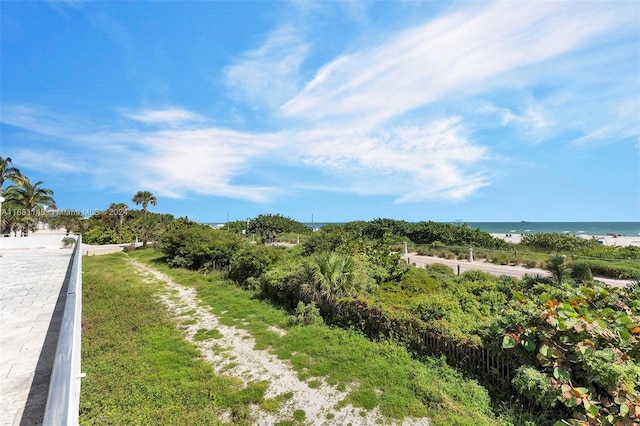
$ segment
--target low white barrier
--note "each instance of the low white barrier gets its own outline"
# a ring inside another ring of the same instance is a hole
[[[80,369],[82,296],[82,247],[81,236],[77,236],[76,244],[71,262],[71,272],[67,291],[67,295],[57,347],[50,380],[47,402],[45,410],[43,425],[48,426],[56,426],[63,425],[74,426],[79,424],[79,405],[82,373]]]

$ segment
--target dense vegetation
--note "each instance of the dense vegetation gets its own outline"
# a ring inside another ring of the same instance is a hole
[[[510,425],[509,416],[493,416],[487,392],[473,380],[465,379],[440,358],[428,358],[421,362],[411,358],[406,349],[389,340],[373,342],[355,331],[327,326],[311,304],[300,304],[291,312],[275,307],[260,297],[260,291],[242,289],[226,277],[226,273],[218,272],[203,274],[183,269],[171,269],[158,263],[158,253],[137,251],[131,255],[160,269],[175,281],[195,288],[200,300],[212,309],[222,323],[245,329],[256,339],[256,348],[267,348],[281,359],[289,360],[300,379],[314,386],[323,381],[341,390],[350,389],[346,401],[352,404],[359,410],[368,410],[378,407],[383,415],[391,419],[427,416],[433,425]],[[259,405],[271,408],[277,401],[266,399]],[[273,327],[288,330],[285,335],[274,333]],[[272,248],[281,255],[286,256],[287,250]]]
[[[206,256],[198,257],[205,247],[217,256],[216,267],[226,267],[228,276],[239,285],[303,317],[305,312],[317,309],[327,323],[358,330],[374,339],[389,338],[406,345],[417,356],[424,354],[425,336],[434,336],[466,351],[485,348],[503,360],[512,373],[508,384],[522,406],[539,413],[537,423],[547,425],[564,418],[567,424],[632,424],[639,414],[640,358],[639,346],[640,320],[637,290],[609,288],[592,279],[588,265],[573,263],[558,255],[549,257],[545,264],[553,274],[553,279],[536,276],[520,279],[493,276],[473,270],[457,277],[448,268],[435,265],[421,271],[404,264],[388,247],[416,235],[422,235],[423,241],[453,241],[458,234],[466,243],[488,248],[501,246],[488,235],[467,228],[426,222],[417,227],[423,234],[410,234],[408,224],[387,219],[322,228],[292,250],[251,243],[246,239],[185,223],[168,233],[184,237],[164,238],[161,246],[169,263],[210,272]],[[212,234],[195,242],[185,236],[194,233]]]
[[[570,235],[547,233],[525,235],[519,244],[509,244],[506,249],[490,249],[485,247],[474,246],[474,258],[502,265],[523,265],[529,267],[545,267],[550,253],[565,256],[571,268],[589,268],[590,272],[597,276],[622,279],[640,278],[640,247],[634,246],[603,246],[594,239],[586,239]],[[469,245],[446,245],[439,242],[435,242],[428,245],[421,245],[410,243],[410,250],[420,255],[435,256],[450,259],[468,259]],[[396,250],[400,249],[396,244]]]

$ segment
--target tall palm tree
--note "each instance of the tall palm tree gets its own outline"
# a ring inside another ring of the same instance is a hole
[[[143,217],[146,217],[147,208],[149,204],[153,205],[157,205],[157,199],[151,192],[147,191],[138,191],[134,196],[132,200],[136,205],[142,204],[142,213]]]
[[[54,196],[54,192],[50,189],[39,187],[44,182],[40,181],[33,183],[26,177],[20,177],[20,185],[13,185],[8,187],[6,192],[7,200],[15,203],[22,207],[27,213],[23,227],[23,231],[28,232],[28,228],[33,226],[37,222],[36,217],[43,215],[45,207],[55,209],[57,208]]]
[[[125,218],[128,207],[125,203],[111,203],[109,207],[109,211],[113,214],[117,221],[118,233],[118,243],[122,243],[122,230],[124,222],[124,218]]]
[[[147,245],[148,237],[148,227],[146,219],[147,209],[149,204],[153,205],[157,205],[157,199],[151,192],[147,191],[138,191],[131,200],[137,205],[142,205],[142,222],[143,244],[143,249],[146,249]]]

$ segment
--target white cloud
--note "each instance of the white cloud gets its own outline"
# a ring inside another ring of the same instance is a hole
[[[95,127],[88,122],[84,131],[75,131],[80,126],[67,119],[56,126],[59,136],[75,146],[74,160],[79,164],[90,165],[84,168],[99,186],[128,192],[144,187],[159,195],[178,198],[198,194],[223,196],[265,203],[297,188],[319,186],[339,192],[396,196],[398,201],[418,200],[432,198],[463,198],[488,183],[478,169],[478,163],[486,157],[486,148],[475,145],[468,136],[460,119],[454,117],[436,120],[420,125],[399,125],[391,128],[369,127],[355,124],[348,128],[341,126],[325,126],[269,133],[255,133],[236,131],[209,126],[205,123],[194,124],[190,122],[163,129],[151,128],[144,130],[121,128],[92,131]],[[266,172],[279,176],[279,171],[291,166],[310,170],[327,177],[323,183],[298,178],[286,178],[286,173],[270,184],[261,181],[258,176]],[[37,116],[19,126],[38,133],[43,128],[31,125],[38,122]],[[48,170],[54,172],[70,172],[72,166],[61,163]],[[15,124],[18,120],[3,116]]]
[[[279,107],[297,92],[300,86],[300,68],[310,49],[310,45],[304,41],[298,31],[291,24],[279,28],[267,35],[265,41],[259,48],[246,52],[234,63],[224,70],[224,81],[236,98],[255,107],[265,106],[271,108]]]
[[[415,108],[431,103],[455,92],[479,93],[483,91],[483,82],[507,72],[544,61],[572,50],[618,26],[633,24],[634,16],[630,6],[611,8],[605,3],[582,3],[578,9],[570,2],[521,2],[515,8],[513,2],[498,2],[487,5],[483,4],[468,5],[392,37],[384,44],[342,56],[324,66],[298,95],[282,107],[283,113],[296,118],[325,118],[366,116],[381,120],[400,115]]]
[[[474,144],[469,138],[459,117],[431,121],[420,126],[405,125],[388,128],[372,127],[326,127],[300,132],[296,139],[306,141],[297,147],[295,153],[301,162],[338,177],[336,189],[365,194],[397,195],[399,202],[438,198],[461,199],[488,184],[487,178],[477,171],[468,173],[467,169],[478,168],[478,163],[487,158],[487,149]]]
[[[77,148],[78,164],[92,164],[88,171],[101,186],[130,192],[144,187],[161,196],[217,195],[264,203],[299,188],[395,197],[397,203],[441,198],[463,200],[491,182],[485,164],[494,154],[474,140],[475,121],[489,115],[496,125],[511,126],[531,141],[538,142],[567,128],[584,135],[572,143],[579,148],[613,137],[638,137],[636,82],[625,85],[594,84],[594,77],[570,84],[577,71],[604,68],[603,64],[585,55],[579,66],[568,53],[581,49],[596,38],[601,42],[637,17],[626,4],[613,8],[597,3],[534,2],[512,3],[463,3],[423,25],[390,37],[384,44],[340,56],[319,69],[315,77],[303,88],[299,73],[311,49],[294,26],[282,27],[267,35],[260,47],[245,53],[224,71],[225,82],[237,98],[255,107],[280,109],[279,131],[255,133],[222,128],[203,116],[182,108],[146,109],[125,114],[132,122],[95,126],[29,106],[3,105],[2,123],[58,138]],[[561,87],[541,100],[530,94],[527,85],[559,78]],[[292,178],[285,171],[290,167],[309,170],[324,179]],[[475,111],[458,107],[470,99],[480,105]],[[279,179],[260,181],[261,174],[277,175]],[[52,167],[55,172],[71,172],[62,164]],[[435,105],[436,114],[417,109]],[[615,57],[619,61],[628,50],[620,50]],[[454,114],[439,105],[454,106]]]
[[[54,113],[47,109],[32,105],[12,104],[0,104],[1,111],[0,116],[0,120],[3,124],[28,129],[34,132],[53,137],[62,137],[71,133],[76,133],[80,130],[62,114]]]
[[[149,134],[142,139],[138,149],[143,148],[144,155],[136,158],[138,179],[143,179],[146,186],[160,193],[170,196],[181,197],[187,194],[201,194],[218,195],[255,201],[265,201],[280,191],[276,188],[270,188],[263,186],[238,185],[233,183],[235,178],[249,172],[252,164],[256,159],[264,156],[278,144],[273,135],[260,135],[238,132],[215,128],[201,128],[197,129],[163,131]]]
[[[135,113],[127,114],[127,118],[147,124],[162,124],[171,125],[191,121],[199,121],[204,119],[197,114],[182,109],[168,108],[170,109],[152,110],[146,110]]]
[[[19,159],[20,163],[20,167],[36,170],[40,170],[48,172],[61,173],[72,173],[84,171],[84,165],[75,161],[75,155],[56,150],[43,150],[19,149],[13,154],[15,158]]]

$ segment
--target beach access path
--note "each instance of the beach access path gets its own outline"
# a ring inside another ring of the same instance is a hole
[[[546,270],[538,268],[529,268],[520,266],[498,265],[481,260],[470,262],[467,260],[452,260],[436,257],[419,255],[416,253],[410,253],[401,257],[408,263],[413,264],[417,267],[424,267],[429,264],[438,263],[451,267],[456,274],[459,268],[460,273],[471,270],[477,270],[489,273],[497,276],[506,275],[521,278],[525,275],[533,275],[538,274],[544,276],[551,276],[550,272]],[[630,280],[615,279],[598,277],[593,278],[614,287],[623,287],[630,283]]]

